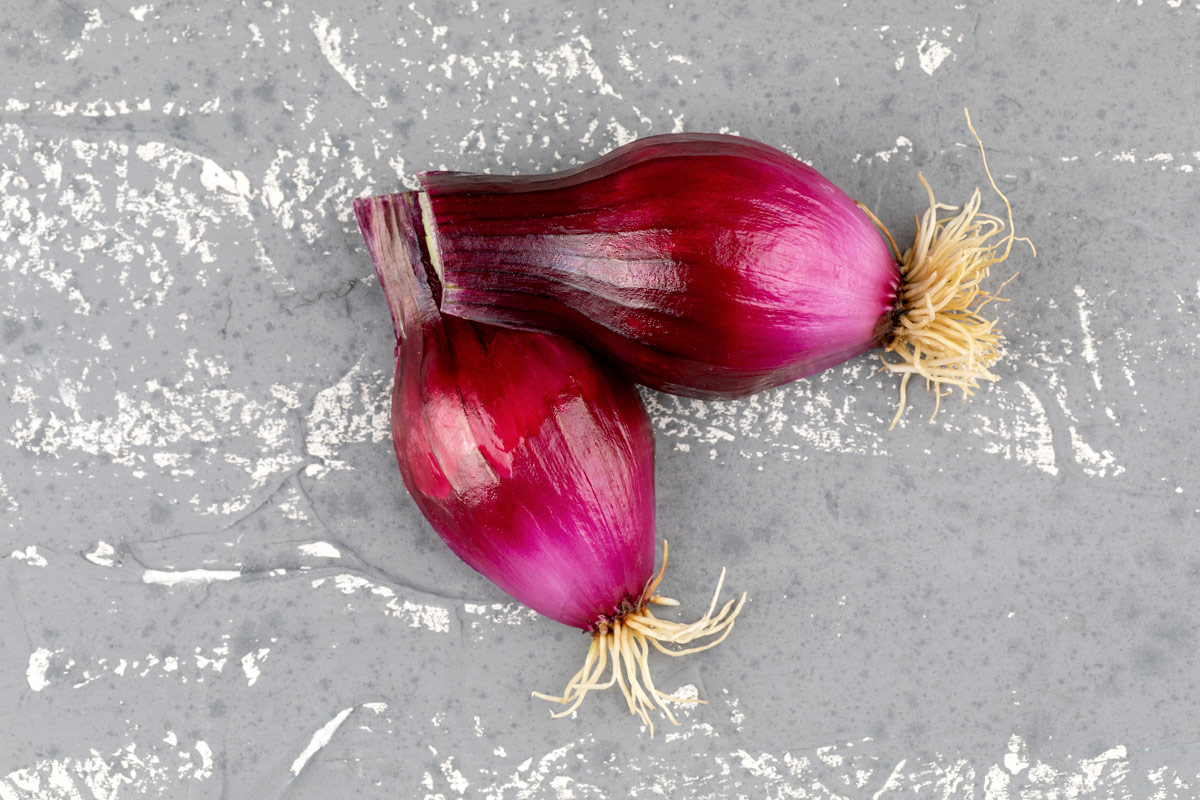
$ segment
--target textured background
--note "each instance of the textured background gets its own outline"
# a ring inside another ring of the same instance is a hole
[[[1200,178],[1200,6],[1192,0],[1117,2],[579,3],[429,1],[345,4],[300,0],[190,6],[184,3],[11,2],[0,25],[0,308],[0,798],[251,797],[904,797],[1193,797],[1200,793],[1196,610],[1200,583],[1196,400]],[[753,598],[726,644],[697,658],[655,662],[659,685],[707,698],[649,740],[614,693],[590,698],[574,719],[554,721],[528,691],[559,689],[583,658],[584,636],[521,609],[455,559],[421,520],[401,487],[388,435],[392,340],[387,311],[350,214],[350,198],[410,185],[421,168],[540,172],[582,162],[640,135],[677,130],[730,131],[760,139],[808,160],[907,238],[922,202],[918,169],[952,202],[985,180],[960,109],[970,106],[995,172],[1039,258],[1020,248],[1003,273],[1022,271],[998,311],[1009,341],[1002,381],[926,423],[933,399],[919,390],[902,425],[888,433],[896,389],[868,355],[812,379],[740,402],[704,403],[649,396],[659,438],[659,533],[674,545],[666,589],[696,613],[722,567]]]

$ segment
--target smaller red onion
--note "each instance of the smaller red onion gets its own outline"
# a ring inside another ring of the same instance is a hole
[[[680,701],[655,689],[646,661],[651,647],[674,656],[715,646],[728,634],[742,604],[731,599],[718,611],[716,598],[704,618],[690,625],[658,619],[647,606],[674,602],[655,593],[663,571],[654,576],[654,441],[650,421],[636,388],[578,344],[557,335],[508,329],[441,315],[434,302],[436,278],[432,275],[415,192],[355,200],[354,210],[391,311],[398,341],[391,414],[394,446],[404,483],[426,520],[458,556],[519,601],[550,618],[594,634],[585,664],[560,697],[537,695],[569,706],[557,716],[572,713],[591,690],[619,684],[631,709],[654,730],[648,713],[658,705],[675,721],[665,702]],[[685,651],[669,647],[703,639],[711,641]],[[612,678],[601,684],[611,659]]]

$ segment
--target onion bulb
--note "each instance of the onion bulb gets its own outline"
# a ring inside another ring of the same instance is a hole
[[[929,200],[912,247],[903,255],[877,220],[812,167],[765,144],[730,135],[687,133],[654,136],[630,143],[585,166],[547,175],[501,176],[429,171],[418,176],[428,248],[442,288],[438,302],[443,313],[492,324],[561,333],[586,344],[640,383],[661,391],[704,399],[741,397],[807,376],[881,346],[887,354],[883,369],[902,374],[900,416],[906,383],[913,374],[925,378],[941,398],[943,384],[971,395],[983,380],[997,380],[991,368],[1000,355],[1000,333],[982,311],[996,297],[981,288],[991,266],[1006,259],[1013,244],[1010,207],[1007,220],[981,213],[979,191],[959,211],[937,202],[922,176]]]
[[[746,596],[717,608],[721,581],[708,613],[690,626],[656,617],[648,606],[674,602],[655,593],[663,574],[654,575],[654,440],[649,418],[636,388],[584,348],[558,335],[507,329],[442,315],[435,306],[436,279],[432,276],[416,194],[406,193],[355,200],[354,210],[392,314],[398,345],[391,413],[394,446],[404,484],[431,527],[460,558],[519,601],[547,617],[593,634],[585,665],[557,698],[538,694],[567,706],[558,715],[571,714],[590,691],[618,684],[630,709],[654,729],[648,713],[658,706],[675,722],[666,702],[685,702],[658,691],[652,681],[647,659],[652,648],[674,656],[713,647],[727,636]]]

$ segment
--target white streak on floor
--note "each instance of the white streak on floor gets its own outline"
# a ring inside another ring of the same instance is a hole
[[[1154,168],[1161,172],[1172,172],[1190,175],[1196,172],[1198,168],[1193,162],[1200,162],[1200,151],[1187,152],[1183,151],[1172,153],[1158,152],[1148,156],[1138,156],[1139,148],[1129,148],[1121,151],[1101,150],[1092,152],[1092,158],[1120,165],[1142,165]],[[1081,161],[1080,155],[1062,156],[1059,160],[1064,163],[1072,163]]]
[[[313,734],[308,744],[291,765],[290,770],[294,776],[298,776],[313,756],[330,743],[333,735],[354,710],[354,706],[343,710]]]
[[[242,575],[241,570],[219,570],[197,569],[182,571],[169,571],[148,569],[143,572],[142,583],[160,585],[171,587],[179,585],[194,585],[239,579]]]
[[[902,758],[895,764],[884,783],[881,789],[872,795],[872,800],[881,800],[886,792],[891,792],[900,788],[902,784],[902,771],[908,760]]]
[[[299,545],[298,549],[302,555],[325,558],[340,558],[342,553],[331,543],[324,541],[318,541],[316,542]]]
[[[387,100],[381,96],[376,101],[368,97],[365,90],[365,82],[359,74],[357,67],[346,63],[342,47],[342,32],[340,28],[334,27],[329,19],[322,17],[314,12],[312,22],[309,27],[316,39],[321,53],[339,76],[359,95],[368,100],[375,109],[384,109],[387,105]],[[354,33],[349,41],[353,42]]]
[[[1080,285],[1075,285],[1074,292],[1079,301],[1078,312],[1082,333],[1082,355],[1091,369],[1093,382],[1097,391],[1102,391],[1102,381],[1099,373],[1097,352],[1091,329],[1091,303],[1084,288]]]
[[[1022,381],[1018,380],[1014,382],[1030,406],[1030,416],[1019,416],[1014,419],[1014,439],[1017,443],[1016,455],[1017,461],[1023,465],[1031,465],[1051,475],[1057,475],[1059,471],[1053,445],[1053,434],[1044,407],[1036,393]]]

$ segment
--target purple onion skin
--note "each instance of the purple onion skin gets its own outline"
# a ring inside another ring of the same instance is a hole
[[[661,391],[705,399],[745,396],[826,369],[880,345],[893,326],[901,272],[875,225],[846,195],[814,169],[772,147],[741,137],[711,134],[669,134],[638,140],[582,167],[548,175],[503,177],[443,172],[427,172],[418,177],[430,203],[443,272],[442,312],[492,324],[558,332],[584,342],[620,366],[633,380]]]
[[[586,629],[621,612],[622,604],[637,604],[652,575],[654,555],[654,439],[648,415],[635,388],[583,348],[560,336],[495,327],[440,315],[434,302],[420,213],[414,192],[355,201],[355,213],[389,303],[399,342],[391,414],[393,439],[403,481],[426,519],[457,555],[520,602],[564,624]]]

